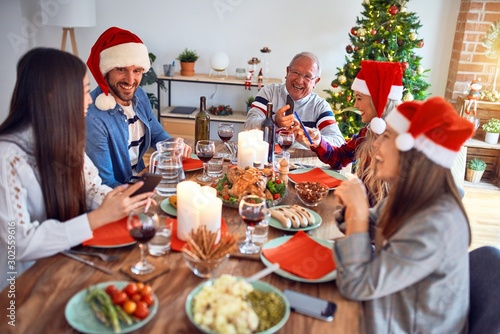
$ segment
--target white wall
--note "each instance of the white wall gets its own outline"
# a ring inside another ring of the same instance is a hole
[[[272,50],[269,56],[269,77],[284,78],[285,69],[293,55],[301,51],[311,51],[316,53],[322,62],[322,79],[314,91],[325,97],[323,90],[328,88],[337,71],[344,64],[345,46],[349,43],[348,34],[362,10],[361,0],[312,0],[308,1],[262,0],[245,1],[241,0],[151,0],[145,1],[123,0],[97,0],[97,26],[90,28],[75,28],[80,57],[86,61],[91,47],[99,35],[109,27],[115,25],[135,32],[157,57],[154,67],[157,73],[163,73],[162,64],[171,63],[184,48],[196,49],[201,56],[196,65],[196,72],[209,73],[209,59],[216,51],[225,51],[229,56],[231,62],[228,71],[234,75],[236,67],[246,67],[246,61],[252,57],[264,58],[260,50],[265,45]],[[0,0],[0,111],[0,123],[7,115],[15,79],[15,69],[17,61],[28,49],[38,46],[60,47],[61,28],[41,25],[42,18],[49,13],[41,9],[38,0]],[[423,58],[423,67],[431,69],[428,80],[431,84],[430,92],[434,95],[444,95],[451,50],[460,2],[456,0],[413,0],[408,3],[408,10],[417,13],[423,26],[418,33],[424,38],[425,46],[417,51]],[[236,109],[244,110],[244,99],[250,94],[242,88],[217,86],[217,94],[215,85],[190,85],[173,87],[173,102],[177,104],[197,106],[200,94],[209,97],[208,105],[223,103],[229,104]],[[52,2],[52,11],[67,0],[47,0]]]

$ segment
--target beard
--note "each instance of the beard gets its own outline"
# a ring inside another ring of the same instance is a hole
[[[122,84],[127,86],[131,86],[128,83],[122,82],[111,83],[108,79],[108,86],[110,89],[115,98],[119,100],[118,103],[122,104],[126,104],[131,102],[132,101],[136,91],[137,91],[139,85],[135,82],[131,85],[134,86],[133,90],[129,90],[125,91],[119,86]],[[119,103],[121,102],[127,102],[125,103]]]

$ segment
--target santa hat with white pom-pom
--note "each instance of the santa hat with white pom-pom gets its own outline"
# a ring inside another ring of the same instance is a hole
[[[403,72],[401,63],[395,62],[387,62],[367,60],[361,61],[361,69],[358,73],[351,86],[352,90],[357,91],[363,94],[371,96],[378,116],[373,118],[370,123],[370,127],[375,133],[380,134],[385,131],[385,123],[382,116],[387,103],[388,99],[398,101],[402,100],[403,87],[402,82]]]
[[[399,135],[396,138],[396,147],[401,151],[407,151],[414,148],[426,155],[428,158],[437,164],[446,168],[451,168],[456,156],[464,142],[472,135],[474,129],[472,123],[459,116],[453,106],[442,97],[433,97],[424,102],[418,101],[404,102],[390,112],[385,119],[386,123]]]
[[[94,102],[95,106],[101,110],[107,110],[112,109],[116,106],[116,102],[114,98],[109,92],[109,88],[105,77],[108,72],[114,68],[118,67],[139,66],[144,69],[143,73],[147,72],[150,67],[150,63],[148,51],[141,39],[131,32],[117,27],[111,27],[102,33],[92,48],[87,63],[89,69],[103,93],[98,96]]]

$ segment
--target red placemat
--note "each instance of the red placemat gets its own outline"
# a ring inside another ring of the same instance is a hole
[[[317,279],[322,277],[336,269],[333,257],[333,250],[320,244],[311,238],[303,231],[299,231],[291,238],[284,243],[276,247],[265,249],[261,252],[271,263],[279,263],[281,269],[298,276],[308,279]]]
[[[201,160],[197,159],[189,158],[187,158],[182,160],[183,168],[184,171],[186,171],[198,169],[203,167],[203,163]]]
[[[175,251],[181,251],[182,247],[184,246],[186,242],[181,240],[177,238],[177,219],[174,218],[167,218],[167,221],[171,220],[172,224],[171,245],[171,249]],[[228,233],[228,228],[225,222],[224,218],[222,218],[221,221],[221,233],[223,234]]]
[[[110,246],[127,245],[136,241],[131,237],[127,228],[127,217],[124,218],[115,222],[107,224],[93,231],[93,238],[87,240],[82,243],[85,246]]]
[[[290,179],[297,183],[300,182],[314,181],[319,182],[324,184],[330,188],[335,188],[340,185],[344,181],[331,176],[326,173],[320,168],[317,167],[307,172],[301,173],[297,173],[295,174],[291,173],[288,175]]]

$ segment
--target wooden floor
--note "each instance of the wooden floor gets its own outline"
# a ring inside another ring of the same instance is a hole
[[[465,185],[465,195],[463,199],[463,202],[467,212],[471,226],[472,234],[471,250],[479,247],[488,245],[500,248],[500,189],[487,189],[472,187]]]

